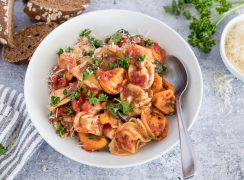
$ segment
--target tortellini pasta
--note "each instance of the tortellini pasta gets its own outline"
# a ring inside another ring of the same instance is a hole
[[[169,127],[168,128],[167,116],[172,115],[175,111],[175,87],[163,78],[164,69],[163,65],[166,59],[166,52],[155,42],[140,35],[131,36],[126,30],[121,29],[108,39],[103,42],[90,35],[91,30],[85,29],[80,35],[78,42],[73,46],[58,52],[58,60],[57,64],[50,73],[48,84],[50,88],[49,121],[56,128],[56,133],[62,137],[71,136],[79,137],[80,145],[84,150],[93,152],[108,149],[112,154],[122,156],[135,154],[146,144],[154,140],[158,141],[162,140],[167,136]]]
[[[131,119],[130,121],[125,123],[116,130],[115,137],[114,137],[109,145],[109,149],[111,153],[118,155],[128,155],[133,154],[139,151],[140,148],[145,145],[145,143],[149,142],[151,140],[144,126],[141,121],[142,120],[135,119]]]

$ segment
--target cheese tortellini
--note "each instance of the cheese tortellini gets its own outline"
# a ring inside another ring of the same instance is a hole
[[[166,57],[166,51],[157,43],[152,40],[139,35],[131,36],[128,31],[121,29],[103,42],[91,35],[91,30],[85,29],[80,35],[78,42],[72,47],[65,49],[61,49],[58,53],[58,62],[50,74],[48,84],[50,89],[49,118],[49,122],[54,126],[56,133],[62,137],[78,137],[80,143],[80,147],[89,152],[107,150],[116,155],[122,156],[135,154],[145,145],[153,140],[160,141],[167,137],[169,127],[167,117],[175,113],[175,90],[174,86],[164,79],[163,74]]]

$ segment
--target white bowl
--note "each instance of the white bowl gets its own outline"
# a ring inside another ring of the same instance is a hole
[[[48,74],[54,64],[58,62],[56,52],[61,47],[73,45],[77,39],[80,32],[85,28],[89,28],[93,30],[93,34],[97,37],[103,37],[111,35],[119,29],[123,28],[127,30],[132,34],[138,34],[138,31],[144,35],[147,33],[149,37],[160,43],[161,46],[165,48],[168,53],[176,56],[182,60],[188,70],[189,78],[189,86],[183,98],[182,107],[183,105],[183,116],[189,129],[195,120],[199,111],[202,98],[203,86],[201,71],[197,60],[193,52],[190,47],[179,34],[165,24],[158,20],[143,14],[124,10],[102,10],[84,14],[74,18],[62,24],[47,36],[38,47],[32,57],[27,70],[25,81],[25,95],[26,103],[31,120],[45,141],[57,151],[69,158],[88,165],[106,168],[117,168],[133,166],[147,162],[160,156],[172,148],[178,141],[178,129],[176,116],[169,118],[169,131],[168,136],[164,141],[150,143],[141,149],[137,154],[125,157],[117,156],[107,152],[87,152],[81,149],[77,139],[73,138],[61,139],[55,132],[54,128],[48,122],[48,108],[49,99],[47,83]]]
[[[230,29],[237,23],[241,21],[244,21],[244,14],[241,15],[238,15],[238,16],[234,18],[230,21],[228,23],[225,27],[223,31],[221,36],[220,47],[220,54],[224,63],[227,68],[234,76],[243,81],[244,81],[244,74],[243,74],[229,61],[227,55],[226,57],[225,46],[226,37]]]

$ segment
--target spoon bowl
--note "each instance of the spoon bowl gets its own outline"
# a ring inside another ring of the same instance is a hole
[[[176,57],[171,55],[167,57],[166,64],[167,70],[164,75],[164,78],[168,81],[172,83],[175,87],[175,93],[178,97],[179,96],[186,90],[188,83],[188,77],[186,69],[182,62]]]

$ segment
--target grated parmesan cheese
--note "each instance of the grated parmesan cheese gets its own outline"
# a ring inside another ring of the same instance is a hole
[[[231,30],[228,32],[225,43],[225,49],[226,55],[228,59],[240,73],[244,74],[244,32],[244,21],[241,21],[233,26]]]
[[[233,86],[232,88],[232,83],[231,83],[234,79],[232,75],[219,73],[215,73],[214,76],[213,89],[214,87],[215,94],[221,98],[224,102],[225,107],[226,106],[230,106],[230,102],[232,93]]]

